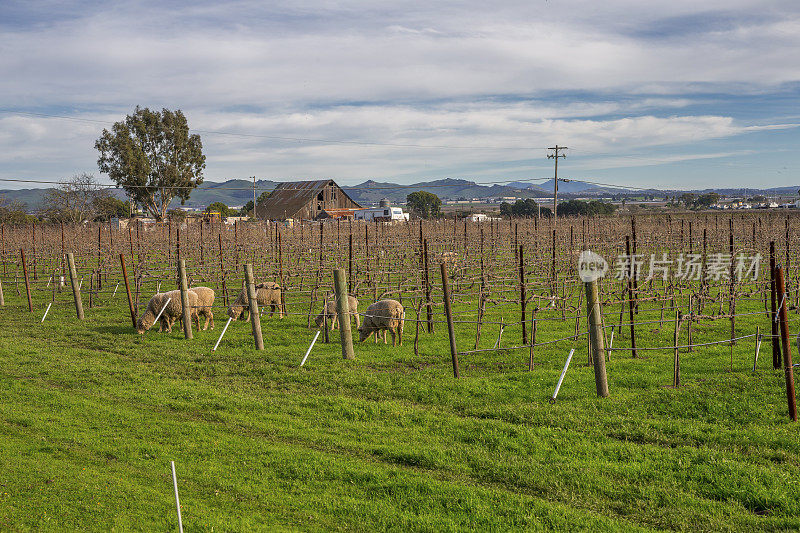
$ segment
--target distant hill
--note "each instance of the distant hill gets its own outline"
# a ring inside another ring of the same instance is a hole
[[[354,186],[343,186],[347,193],[356,201],[362,204],[376,203],[383,198],[388,198],[394,202],[404,202],[408,194],[419,190],[431,192],[444,199],[469,199],[476,198],[481,199],[511,196],[524,197],[541,197],[546,196],[545,192],[537,188],[525,189],[508,185],[480,185],[468,180],[448,178],[429,182],[421,182],[410,185],[401,185],[370,180]]]
[[[432,181],[420,182],[410,185],[369,180],[354,186],[343,186],[344,190],[357,202],[363,205],[376,204],[381,198],[387,198],[396,203],[404,202],[409,193],[421,190],[431,192],[445,200],[499,198],[504,197],[539,198],[552,196],[553,179],[533,184],[523,181],[513,181],[507,184],[478,184],[469,180],[448,178]],[[699,194],[713,191],[727,197],[749,197],[759,194],[770,196],[795,196],[800,186],[779,187],[763,189],[747,188],[736,189],[732,188],[685,190],[631,189],[604,187],[578,181],[559,182],[559,198],[582,197],[596,197],[616,195],[637,195],[650,194],[658,196],[679,195],[688,192]],[[222,182],[206,181],[194,191],[184,206],[194,208],[203,208],[214,202],[222,202],[230,206],[241,206],[253,199],[253,182],[245,179],[232,179]],[[13,190],[0,190],[0,197],[25,202],[30,212],[37,209],[47,189],[43,188],[30,188]],[[256,180],[257,195],[276,186],[279,182],[270,180]],[[125,198],[124,191],[112,188],[111,193],[121,199]],[[180,201],[175,199],[170,207],[180,207]]]

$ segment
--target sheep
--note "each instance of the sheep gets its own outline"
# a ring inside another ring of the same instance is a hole
[[[198,301],[196,310],[198,315],[198,331],[199,329],[199,315],[203,315],[205,319],[203,330],[207,330],[210,321],[212,331],[214,328],[214,319],[212,310],[215,297],[215,293],[213,289],[206,287],[194,287],[188,290],[198,295]]]
[[[159,331],[166,329],[169,333],[176,320],[182,320],[183,307],[181,301],[181,290],[173,290],[173,291],[162,293],[156,293],[150,300],[145,311],[137,322],[137,333],[142,334],[153,326],[156,317],[163,307],[164,309],[159,320],[160,324]],[[196,308],[198,301],[198,295],[192,291],[188,291],[188,303],[191,309],[190,314],[191,319],[196,319],[199,330],[199,316]],[[170,303],[164,308],[168,298]]]
[[[283,311],[281,303],[281,290],[280,285],[274,282],[264,282],[255,286],[256,290],[256,298],[258,305],[264,307],[269,305],[271,310],[270,317],[274,314],[277,308],[280,318],[283,318]],[[248,302],[247,289],[243,288],[237,297],[228,309],[228,316],[234,319],[246,320],[249,315],[249,306]]]
[[[328,327],[330,331],[340,326],[338,319],[337,299],[332,295],[328,295],[324,310],[320,311],[315,320],[317,327],[322,327],[325,321],[326,316],[327,314]],[[358,301],[355,297],[348,295],[349,314],[355,317],[357,327],[360,327],[360,317],[358,313]]]
[[[360,336],[360,342],[364,341],[374,332],[386,331],[387,330],[391,333],[393,341],[393,346],[396,346],[396,337],[399,337],[399,343],[402,347],[402,338],[404,315],[405,315],[403,306],[398,301],[390,299],[384,299],[370,305],[366,310],[363,323],[358,329]],[[386,339],[384,334],[384,343],[386,343]]]

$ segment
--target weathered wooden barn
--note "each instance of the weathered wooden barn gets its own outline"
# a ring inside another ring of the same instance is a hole
[[[288,219],[305,220],[314,220],[325,217],[324,213],[329,210],[356,209],[362,207],[348,196],[345,191],[332,180],[320,180],[285,182],[278,185],[266,199],[259,203],[255,210],[258,218],[268,220],[284,220]]]

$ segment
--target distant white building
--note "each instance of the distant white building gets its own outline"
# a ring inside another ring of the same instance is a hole
[[[405,221],[409,220],[409,214],[403,212],[402,208],[396,207],[385,207],[367,208],[356,210],[354,213],[354,220],[375,221],[389,222],[396,221]]]
[[[469,216],[468,219],[471,222],[482,222],[490,220],[490,216],[489,218],[488,215],[481,213],[476,213]]]
[[[409,220],[409,213],[404,213],[401,207],[392,207],[390,202],[386,197],[379,202],[379,207],[359,209],[355,210],[353,215],[355,220],[363,220],[368,222],[375,221],[387,222],[404,221]]]

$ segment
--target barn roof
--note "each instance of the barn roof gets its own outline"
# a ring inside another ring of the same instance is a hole
[[[331,218],[336,219],[334,218],[350,217],[354,216],[355,211],[357,211],[362,208],[332,208],[324,209],[321,215],[322,217]]]
[[[295,218],[294,215],[314,199],[319,192],[323,190],[326,185],[330,184],[334,186],[349,199],[358,205],[352,198],[331,179],[313,180],[289,182],[283,182],[278,185],[265,200],[260,203],[257,208],[257,217],[267,219],[280,219]]]

